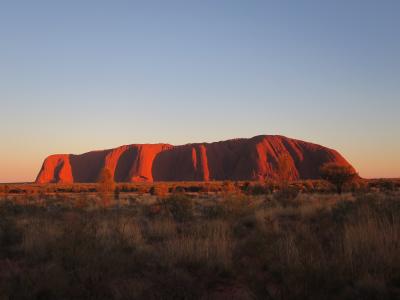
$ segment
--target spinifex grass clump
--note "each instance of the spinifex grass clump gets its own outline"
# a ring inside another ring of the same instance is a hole
[[[400,297],[400,221],[400,193],[395,191],[335,194],[300,193],[294,198],[286,199],[283,193],[260,195],[220,192],[214,193],[174,193],[163,196],[120,193],[121,205],[111,204],[105,208],[101,203],[94,201],[98,197],[97,193],[85,195],[86,202],[78,199],[85,194],[66,194],[62,197],[53,194],[29,195],[33,199],[26,201],[0,200],[0,298],[27,299],[37,298],[48,299],[318,299],[396,299]],[[136,201],[127,201],[133,196]],[[79,205],[82,201],[90,205]]]

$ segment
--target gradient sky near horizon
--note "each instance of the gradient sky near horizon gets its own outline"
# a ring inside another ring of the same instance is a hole
[[[320,144],[339,150],[364,177],[400,177],[400,1],[234,1],[49,1],[0,1],[0,182],[33,181],[46,155],[57,153],[82,153],[90,150],[110,148],[125,144],[164,142],[175,144],[221,140],[238,137],[250,137],[261,134],[279,134]]]

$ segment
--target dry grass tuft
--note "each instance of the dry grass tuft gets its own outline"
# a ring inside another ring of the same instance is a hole
[[[353,277],[364,276],[368,274],[381,274],[385,277],[389,277],[396,271],[396,267],[400,266],[400,224],[398,216],[381,216],[365,211],[361,211],[359,217],[349,222],[344,226],[343,241],[344,262],[350,269]]]
[[[263,194],[250,189],[251,184],[234,183],[235,193],[223,192],[221,183],[210,182],[205,193],[194,183],[179,183],[167,197],[138,193],[128,194],[132,188],[142,191],[149,190],[151,185],[142,184],[121,186],[118,202],[106,207],[96,203],[97,193],[50,192],[44,194],[38,189],[33,193],[9,196],[7,200],[0,200],[0,299],[220,299],[400,299],[400,193],[391,187],[383,192],[365,192],[337,194],[301,192],[295,195],[269,191]],[[50,186],[52,190],[92,189],[88,186]],[[320,182],[306,183],[316,188]]]
[[[226,222],[220,221],[211,221],[205,224],[197,225],[189,231],[176,236],[165,243],[165,257],[169,264],[174,265],[181,265],[179,264],[198,266],[205,264],[209,266],[224,267],[229,267],[232,263],[232,254],[233,242],[229,226]]]

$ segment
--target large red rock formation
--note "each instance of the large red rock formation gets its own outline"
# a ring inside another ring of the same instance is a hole
[[[311,179],[319,177],[319,169],[324,163],[333,162],[345,165],[350,165],[337,151],[318,145],[281,136],[264,135],[246,139],[236,139],[212,143],[200,143],[175,146],[167,144],[137,144],[122,146],[114,149],[90,152],[79,155],[52,155],[46,158],[36,180],[37,183],[62,183],[85,182],[96,182],[102,169],[108,167],[117,182],[157,181],[197,181],[220,180],[256,180],[275,177],[277,173],[277,160],[282,154],[288,157],[293,179]]]

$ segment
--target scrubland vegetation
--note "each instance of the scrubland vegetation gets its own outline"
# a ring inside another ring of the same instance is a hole
[[[294,182],[282,187],[279,183],[235,182],[132,184],[117,184],[112,191],[96,184],[56,185],[0,185],[0,299],[400,299],[400,182],[393,180],[357,181],[345,187],[342,194],[335,193],[335,187],[323,181],[308,181]]]

